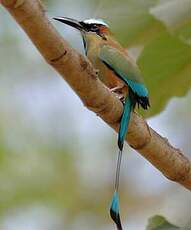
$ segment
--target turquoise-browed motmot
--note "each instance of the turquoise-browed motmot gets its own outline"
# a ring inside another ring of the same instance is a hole
[[[77,29],[81,32],[83,40],[86,55],[93,65],[98,71],[98,76],[101,81],[113,92],[119,93],[125,97],[124,107],[120,123],[118,139],[118,143],[119,151],[116,171],[115,186],[115,191],[112,200],[110,211],[111,218],[113,219],[117,226],[117,230],[122,230],[122,227],[119,212],[119,202],[118,193],[119,183],[119,179],[121,160],[124,142],[128,128],[131,112],[135,107],[136,104],[141,105],[142,109],[147,109],[150,105],[148,95],[148,91],[144,83],[139,69],[137,65],[134,60],[130,57],[128,53],[115,39],[112,35],[110,31],[109,26],[101,19],[89,19],[82,21],[77,21],[77,20],[65,17],[56,17],[54,19],[71,26]]]

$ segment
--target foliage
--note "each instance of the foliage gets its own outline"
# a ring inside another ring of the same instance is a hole
[[[149,219],[149,220],[146,230],[175,230],[180,229],[180,228],[170,223],[162,216],[157,215],[153,217]]]
[[[110,4],[105,0],[105,10],[101,11],[100,15],[110,20],[112,25],[114,25],[114,30],[118,38],[128,47],[142,47],[142,51],[138,59],[138,63],[142,71],[146,83],[149,89],[152,108],[144,114],[147,116],[152,116],[161,112],[165,107],[167,103],[172,97],[183,96],[187,93],[190,88],[191,83],[191,79],[190,75],[191,71],[191,19],[190,15],[191,9],[191,2],[187,0],[180,1],[176,0],[159,1],[145,0],[144,1],[138,0],[137,1],[129,0]]]

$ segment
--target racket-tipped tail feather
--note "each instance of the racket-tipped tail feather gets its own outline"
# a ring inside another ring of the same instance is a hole
[[[110,215],[112,219],[115,223],[117,227],[117,230],[123,230],[122,228],[120,216],[119,211],[119,202],[118,193],[115,191],[113,196],[111,205],[110,210]]]

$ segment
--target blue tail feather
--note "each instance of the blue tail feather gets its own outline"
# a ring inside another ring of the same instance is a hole
[[[117,191],[115,191],[113,195],[112,201],[110,209],[110,215],[113,220],[116,224],[118,230],[122,230],[122,228],[119,212],[119,199]]]
[[[121,163],[123,146],[126,135],[128,128],[130,117],[131,112],[133,104],[132,103],[131,99],[128,94],[128,96],[126,98],[122,116],[121,119],[118,138],[118,143],[119,151],[117,165],[115,183],[115,191],[113,195],[110,211],[110,215],[113,220],[116,224],[118,230],[122,230],[121,219],[120,220],[119,207],[119,202],[118,191],[119,185],[120,167]]]
[[[119,202],[118,191],[119,185],[120,167],[121,163],[123,146],[126,135],[128,128],[130,117],[131,112],[132,108],[132,102],[130,97],[128,95],[125,101],[125,102],[125,103],[121,120],[120,125],[118,139],[118,143],[119,151],[117,165],[115,183],[115,191],[112,200],[110,211],[110,215],[113,220],[116,224],[118,230],[122,230],[121,219],[120,220],[119,207]]]
[[[114,212],[118,214],[119,212],[119,202],[118,193],[115,191],[113,195],[111,206],[111,208],[113,211]]]
[[[118,139],[118,146],[121,151],[122,151],[124,142],[128,128],[130,117],[131,112],[132,108],[132,104],[131,100],[129,96],[128,95],[125,101],[123,112],[120,124]]]

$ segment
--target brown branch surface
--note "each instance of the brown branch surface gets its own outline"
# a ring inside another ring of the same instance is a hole
[[[44,58],[69,84],[81,99],[86,107],[97,114],[99,116],[110,126],[118,132],[119,122],[123,108],[121,103],[99,80],[96,75],[96,73],[91,64],[87,59],[70,47],[70,46],[58,33],[46,17],[44,8],[39,0],[0,0],[1,4],[6,8],[27,34]],[[191,161],[179,150],[170,145],[167,139],[161,136],[148,126],[146,122],[136,113],[132,113],[127,138],[129,145],[136,150],[149,161],[168,178],[181,184],[188,189],[191,190]]]

